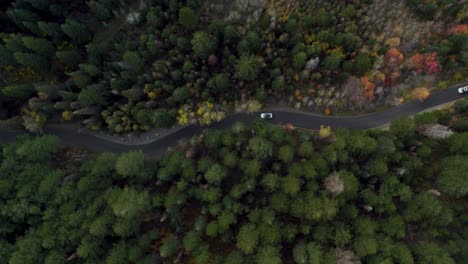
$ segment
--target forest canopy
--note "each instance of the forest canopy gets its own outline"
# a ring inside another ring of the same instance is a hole
[[[162,0],[121,1],[103,0],[86,1],[82,0],[16,0],[0,3],[0,120],[20,115],[26,128],[33,132],[39,132],[47,120],[79,121],[88,128],[119,134],[133,133],[180,124],[196,123],[206,125],[220,121],[233,110],[256,111],[269,99],[278,100],[286,98],[289,105],[309,110],[325,112],[354,109],[370,110],[388,104],[398,85],[410,78],[428,79],[442,74],[455,83],[465,80],[468,57],[466,4],[462,1],[423,1],[397,0],[399,8],[394,8],[390,1],[270,1],[258,0],[250,6],[240,1]]]
[[[258,120],[249,125],[238,124],[227,130],[208,130],[156,161],[137,151],[120,154],[108,153],[97,154],[62,145],[58,138],[48,135],[37,137],[21,136],[16,142],[0,146],[0,258],[13,264],[58,263],[228,263],[367,263],[464,263],[468,261],[466,231],[468,181],[466,177],[468,152],[467,128],[468,100],[458,101],[451,109],[420,114],[412,118],[402,118],[392,123],[389,130],[356,131],[337,129],[321,136],[314,132],[274,126]],[[442,133],[447,127],[452,130],[450,135]]]

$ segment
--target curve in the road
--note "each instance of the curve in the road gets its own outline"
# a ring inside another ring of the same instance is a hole
[[[354,116],[326,116],[298,111],[291,109],[264,109],[263,111],[273,112],[274,118],[269,121],[275,124],[281,124],[290,123],[297,127],[312,129],[316,129],[323,125],[328,125],[334,128],[340,127],[352,129],[365,129],[378,127],[391,122],[393,120],[403,116],[410,116],[430,108],[460,99],[464,96],[457,92],[457,88],[464,85],[457,85],[450,88],[435,93],[423,102],[412,101],[405,104],[377,112],[369,114]],[[45,134],[52,134],[57,136],[62,139],[65,143],[81,147],[98,152],[124,152],[134,150],[141,150],[148,155],[158,157],[168,150],[167,148],[174,146],[183,139],[187,139],[200,133],[206,128],[222,129],[230,127],[238,122],[250,122],[257,118],[258,114],[250,114],[240,113],[230,115],[222,121],[211,125],[207,127],[202,127],[194,125],[187,126],[153,142],[142,145],[134,145],[122,144],[94,136],[88,133],[80,133],[75,125],[57,124],[51,124],[46,126],[44,130]],[[25,131],[11,130],[4,128],[0,130],[0,143],[5,142],[11,142],[19,134]]]

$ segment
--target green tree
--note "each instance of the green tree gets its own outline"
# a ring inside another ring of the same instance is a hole
[[[307,58],[307,56],[305,52],[300,52],[296,54],[295,54],[293,58],[293,67],[297,70],[302,70],[306,62]]]
[[[29,234],[17,241],[16,244],[17,244],[16,249],[11,255],[9,263],[14,264],[31,264],[38,263],[42,257],[42,250],[41,241],[40,237],[36,234]]]
[[[185,101],[189,96],[189,92],[187,88],[184,85],[183,87],[179,87],[175,89],[173,93],[171,98],[173,98],[176,103],[181,103]]]
[[[195,55],[202,59],[206,59],[208,56],[214,52],[216,48],[216,44],[215,41],[210,38],[207,33],[200,31],[194,33],[191,41],[192,47],[193,52],[194,51]]]
[[[310,158],[312,154],[314,149],[313,146],[312,142],[306,141],[307,142],[302,142],[300,146],[299,147],[299,153],[301,157],[306,158]]]
[[[112,6],[111,1],[89,1],[88,4],[93,15],[93,17],[97,18],[100,21],[105,21],[111,18],[112,16],[111,9],[112,11]]]
[[[142,108],[136,112],[136,114],[135,118],[137,122],[141,124],[146,126],[150,126],[153,125],[152,112],[150,109]]]
[[[171,126],[175,123],[176,119],[176,111],[164,109],[165,108],[158,108],[152,112],[151,118],[151,122],[155,127],[166,128]]]
[[[99,248],[99,243],[97,240],[90,237],[84,237],[81,241],[77,249],[76,250],[77,255],[82,258],[87,259],[91,259],[96,258],[99,253],[100,247]]]
[[[334,242],[337,247],[343,247],[349,243],[352,237],[349,227],[343,224],[337,224],[335,227],[335,229]]]
[[[304,212],[305,218],[310,220],[329,219],[327,220],[333,219],[336,215],[338,211],[337,204],[336,200],[330,199],[326,197],[317,198],[313,193],[307,193],[305,201],[307,205]]]
[[[24,44],[22,40],[22,35],[18,34],[7,34],[0,36],[0,37],[3,41],[5,43],[5,47],[12,53],[19,52],[25,52],[29,50],[24,46]]]
[[[114,244],[110,250],[110,251],[106,259],[106,263],[109,264],[123,264],[128,263],[128,249],[125,243],[126,242],[120,241],[122,242],[116,243]]]
[[[464,156],[453,156],[445,158],[442,163],[442,171],[440,177],[437,178],[437,183],[441,191],[446,193],[451,196],[455,197],[460,198],[468,194],[468,173],[466,173],[468,170],[468,164],[466,161],[466,155]],[[458,138],[458,135],[454,136]]]
[[[227,176],[227,169],[222,166],[218,164],[213,164],[215,165],[211,166],[205,174],[204,176],[208,183],[213,184],[220,184],[223,179]]]
[[[294,151],[292,147],[288,145],[284,145],[286,146],[282,146],[279,148],[278,155],[279,159],[285,163],[285,164],[289,164],[293,160],[294,156]]]
[[[320,8],[315,15],[313,21],[315,25],[320,26],[324,26],[328,25],[331,21],[331,19],[328,12],[323,8]]]
[[[61,35],[62,33],[61,29],[59,24],[51,22],[39,21],[37,23],[38,27],[46,36],[57,37]]]
[[[241,170],[246,174],[244,175],[248,178],[253,178],[257,176],[258,176],[259,172],[260,172],[261,164],[258,160],[241,160]]]
[[[355,16],[356,12],[354,5],[350,4],[348,4],[345,9],[344,9],[342,13],[346,18],[350,19]]]
[[[45,264],[60,264],[65,262],[66,260],[64,254],[57,251],[51,251],[47,256],[44,261]]]
[[[437,216],[441,213],[443,207],[440,201],[434,195],[427,193],[419,193],[412,199],[409,202],[403,213],[405,220],[410,221],[418,221],[426,219],[433,218]]]
[[[249,140],[249,147],[253,156],[253,157],[258,159],[263,160],[267,159],[272,156],[273,152],[273,144],[269,141],[261,137],[257,136],[258,137],[254,137]]]
[[[272,87],[275,91],[282,91],[285,87],[285,80],[283,76],[275,76],[273,80],[271,85]]]
[[[162,240],[162,244],[159,250],[161,257],[166,258],[173,255],[179,250],[180,246],[180,242],[175,235],[169,235]]]
[[[280,180],[279,176],[277,174],[273,173],[268,173],[264,175],[261,182],[262,186],[269,192],[273,192],[277,190],[279,188]]]
[[[438,118],[436,113],[434,112],[424,112],[426,113],[421,113],[414,116],[415,124],[418,126],[424,124],[434,124],[438,122]]]
[[[233,250],[225,259],[225,264],[241,264],[245,263],[242,255],[239,251],[235,250]]]
[[[186,251],[191,252],[195,250],[199,245],[201,242],[201,240],[200,233],[195,230],[190,230],[184,237],[183,242],[183,246]]]
[[[109,190],[106,196],[107,201],[116,216],[126,218],[132,218],[139,215],[142,211],[148,208],[149,204],[149,194],[145,191],[141,192],[131,187],[127,187],[123,189],[113,189]]]
[[[280,253],[277,247],[269,246],[261,248],[260,248],[255,258],[256,263],[261,264],[278,264],[282,263],[280,255]]]
[[[340,196],[343,198],[354,198],[356,195],[358,191],[359,187],[359,182],[358,180],[353,173],[346,171],[343,170],[339,172],[340,178],[343,180],[344,184],[344,191]]]
[[[390,126],[390,130],[393,134],[399,138],[403,139],[407,139],[411,137],[415,134],[415,124],[413,119],[408,117],[404,117],[396,120],[392,121]]]
[[[413,257],[410,250],[405,244],[399,243],[400,244],[396,244],[391,250],[391,254],[394,260],[395,259],[398,263],[407,264],[413,264],[414,262]]]
[[[71,69],[76,69],[80,61],[80,54],[75,50],[61,50],[63,51],[58,51],[56,52],[56,56],[60,62],[61,62],[67,66],[73,68]]]
[[[349,61],[345,63],[344,68],[346,71],[350,73],[359,77],[364,76],[372,67],[371,61],[369,57],[365,55],[358,55],[353,61]]]
[[[246,35],[239,43],[237,49],[239,54],[256,54],[260,52],[262,48],[262,39],[258,36],[257,32],[249,31]]]
[[[211,221],[206,227],[206,235],[210,237],[215,237],[220,231],[218,229],[218,223],[214,221]]]
[[[253,55],[249,55],[243,54],[237,61],[236,65],[235,65],[237,77],[242,80],[249,81],[253,81],[258,75],[260,70],[259,67],[257,60],[256,62],[256,57]]]
[[[380,156],[377,156],[376,158],[370,161],[365,165],[365,169],[370,175],[377,176],[383,176],[387,173],[388,169],[385,158]]]
[[[44,163],[50,161],[53,156],[60,150],[60,143],[59,139],[55,136],[40,136],[23,141],[16,149],[16,153],[23,161],[28,162],[33,162]]]
[[[85,25],[82,24],[75,20],[68,18],[60,27],[65,34],[69,36],[72,40],[74,42],[77,44],[82,44],[89,40],[89,34]]]
[[[141,222],[141,218],[140,220],[138,215],[137,217],[127,218],[119,218],[113,223],[112,228],[115,234],[120,237],[125,238],[129,238],[132,236],[136,235],[139,229]]]
[[[113,221],[113,217],[110,215],[105,215],[97,218],[92,222],[89,228],[89,233],[97,237],[104,237],[104,236],[109,234],[110,227]]]
[[[322,249],[317,244],[313,243],[307,243],[307,244],[302,241],[300,242],[294,246],[293,251],[293,255],[294,259],[297,264],[322,263],[321,262],[323,255]]]
[[[54,48],[53,44],[49,41],[45,39],[41,38],[29,37],[23,37],[22,39],[24,46],[33,51],[44,56],[49,56],[53,54],[54,52]]]
[[[282,191],[286,194],[293,195],[293,196],[299,193],[301,186],[301,180],[297,177],[292,176],[288,176],[284,178],[283,177],[281,183]]]
[[[401,238],[405,237],[405,224],[401,216],[397,215],[393,215],[384,220],[384,222],[381,226],[382,232],[391,237],[397,238]]]
[[[413,252],[414,252],[417,263],[426,264],[433,263],[437,263],[454,264],[455,262],[446,251],[435,244],[433,243],[422,243],[416,246],[415,245]]]
[[[179,23],[184,27],[187,29],[192,29],[196,26],[198,18],[194,11],[190,8],[188,7],[184,7],[179,10]]]
[[[236,246],[240,249],[246,254],[250,254],[253,253],[257,246],[259,242],[259,235],[260,235],[255,225],[253,224],[244,224],[240,229],[239,234],[238,232]]]
[[[50,63],[49,60],[42,56],[37,54],[24,52],[15,52],[13,55],[16,61],[20,64],[24,66],[28,66],[39,72],[45,72],[49,71],[50,67]]]
[[[377,228],[377,223],[371,219],[367,217],[363,218],[360,218],[355,221],[354,226],[355,233],[358,235],[367,236],[372,236],[374,235]]]
[[[142,96],[143,98],[144,92],[142,88],[135,86],[131,88],[126,90],[122,90],[121,95],[122,95],[128,99],[129,101],[133,101],[135,102],[141,100]]]
[[[219,73],[221,74],[216,74],[208,80],[207,86],[210,91],[214,94],[221,94],[226,92],[230,85],[230,81],[227,75],[223,73]]]
[[[32,96],[35,90],[33,84],[28,82],[29,83],[18,84],[14,84],[3,87],[1,91],[5,97],[6,96],[19,99],[26,99]]]
[[[449,152],[452,154],[467,155],[468,153],[468,132],[463,132],[465,133],[459,133],[455,135],[448,138],[447,141],[449,149]]]
[[[354,250],[359,257],[363,257],[377,253],[377,241],[372,237],[364,236],[360,236],[355,239],[354,244]]]
[[[80,69],[84,72],[91,77],[95,77],[99,75],[101,72],[101,70],[96,65],[90,64],[79,64]]]
[[[78,95],[78,101],[80,102],[81,106],[100,105],[105,105],[106,103],[106,99],[104,95],[104,89],[101,85],[95,84],[82,89]]]
[[[16,62],[11,51],[8,50],[4,45],[0,44],[0,66],[4,66],[11,65],[15,64]]]
[[[377,148],[377,144],[374,138],[368,136],[362,133],[358,132],[353,132],[347,140],[348,140],[348,144],[346,146],[347,150],[351,153],[350,154],[362,157],[365,157],[372,154]]]
[[[327,56],[324,61],[323,64],[326,70],[337,70],[340,66],[342,58],[337,54],[332,54],[328,56]]]
[[[221,233],[227,232],[229,229],[229,227],[237,222],[236,216],[231,212],[227,211],[223,211],[218,217],[217,219],[219,231]]]
[[[306,264],[310,263],[310,262],[308,258],[307,246],[306,245],[302,240],[301,242],[295,245],[293,249],[293,255],[294,261],[298,264]]]
[[[127,64],[129,68],[130,67],[137,67],[141,66],[142,62],[142,60],[138,52],[134,51],[125,51],[123,54],[122,58],[123,62]]]
[[[121,176],[125,178],[134,177],[138,176],[142,171],[144,168],[144,156],[143,152],[139,151],[132,151],[127,153],[123,154],[120,155],[115,164],[115,168],[117,173]]]
[[[91,83],[91,78],[85,74],[81,71],[74,71],[76,72],[66,73],[72,77],[72,83],[78,87],[79,88],[83,89]]]
[[[230,152],[225,155],[224,154],[223,160],[223,164],[230,168],[234,168],[237,164],[238,159],[237,158],[236,154]]]
[[[148,12],[146,16],[146,20],[148,25],[152,27],[158,28],[162,23],[163,21],[161,12],[160,8],[158,8],[154,6],[150,7]]]
[[[288,196],[281,192],[275,192],[270,196],[269,203],[270,207],[274,210],[278,212],[286,212],[288,208],[288,204],[289,198]]]

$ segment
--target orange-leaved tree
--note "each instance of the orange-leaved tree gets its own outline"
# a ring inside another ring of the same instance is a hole
[[[408,68],[417,73],[421,73],[423,71],[424,67],[424,63],[425,57],[423,54],[417,53],[409,58],[407,63],[408,67]]]

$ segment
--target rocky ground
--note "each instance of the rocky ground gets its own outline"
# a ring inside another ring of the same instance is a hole
[[[211,17],[220,18],[224,19],[232,23],[241,23],[244,25],[250,25],[258,21],[263,12],[267,6],[267,0],[211,0],[205,2],[205,13]]]

